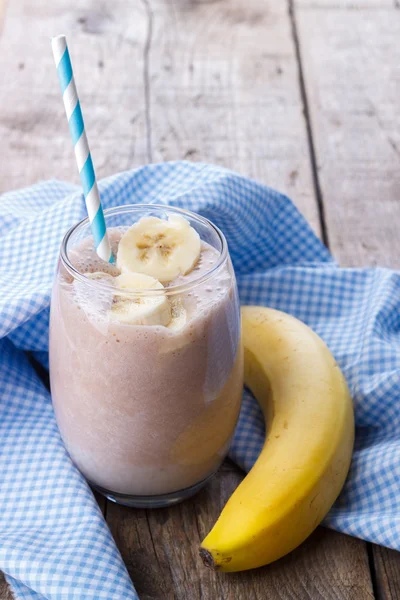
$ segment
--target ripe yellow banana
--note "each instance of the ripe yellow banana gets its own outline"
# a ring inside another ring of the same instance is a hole
[[[354,441],[354,418],[351,398],[344,378],[327,346],[313,331],[300,321],[284,313],[262,307],[249,306],[242,309],[243,336],[245,359],[245,382],[254,394],[263,409],[267,426],[265,443],[258,460],[228,501],[214,527],[202,543],[200,553],[206,565],[225,572],[250,569],[267,564],[285,555],[304,541],[324,518],[340,492],[349,469]]]

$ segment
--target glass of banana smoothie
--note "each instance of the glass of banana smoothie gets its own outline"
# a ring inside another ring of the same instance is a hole
[[[240,340],[240,313],[236,282],[224,236],[211,222],[193,213],[161,205],[130,205],[104,211],[115,263],[107,264],[96,255],[87,218],[72,227],[63,240],[52,297],[50,327],[50,373],[52,397],[58,426],[71,458],[91,484],[111,500],[131,506],[148,507],[174,504],[197,492],[216,471],[227,453],[239,414],[243,379],[243,358]]]

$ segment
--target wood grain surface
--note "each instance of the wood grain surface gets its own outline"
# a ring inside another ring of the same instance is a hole
[[[0,191],[27,185],[42,179],[55,178],[75,182],[79,180],[50,45],[50,37],[64,31],[67,35],[88,136],[98,178],[148,162],[143,77],[143,52],[146,36],[146,11],[143,1],[114,0],[113,6],[94,0],[82,0],[77,4],[62,0],[53,3],[48,0],[33,5],[29,0],[16,0],[8,4],[3,32],[0,38],[0,72],[8,74],[0,82],[0,135],[3,142],[0,169]]]
[[[318,232],[318,217],[313,192],[303,110],[298,84],[298,71],[286,4],[257,0],[204,3],[191,0],[115,1],[111,11],[95,0],[83,0],[73,9],[67,0],[60,0],[55,4],[45,3],[32,12],[28,0],[18,0],[9,4],[4,32],[0,42],[0,70],[10,74],[0,85],[0,133],[5,145],[0,177],[0,192],[52,177],[78,182],[78,177],[49,43],[50,36],[61,30],[67,32],[74,69],[97,176],[101,177],[148,162],[182,158],[212,162],[228,166],[281,190],[291,196]],[[29,54],[20,42],[24,27]]]
[[[396,551],[374,545],[372,546],[373,566],[375,573],[377,596],[383,600],[396,600],[400,599],[400,553]]]
[[[259,0],[115,0],[112,4],[97,0],[32,2],[17,0],[9,3],[0,37],[0,70],[8,76],[0,79],[0,133],[3,145],[0,166],[0,192],[53,177],[78,182],[78,178],[48,38],[63,31],[67,34],[91,148],[99,177],[149,162],[179,159],[200,160],[224,165],[288,193],[319,234],[325,233],[338,260],[348,265],[382,264],[398,267],[400,244],[394,223],[398,217],[400,136],[398,103],[400,74],[399,43],[400,12],[391,0],[298,0],[292,1]],[[196,498],[170,509],[146,511],[128,509],[100,500],[103,512],[142,600],[339,600],[400,599],[400,554],[321,528],[295,552],[275,564],[247,573],[227,575],[213,573],[201,565],[196,548],[243,476],[230,461]],[[0,600],[11,600],[5,582],[0,579]]]
[[[400,264],[400,237],[398,233],[400,184],[400,113],[399,109],[400,81],[400,12],[394,9],[389,11],[334,11],[306,10],[297,12],[302,60],[313,135],[315,144],[318,174],[331,250],[343,265],[359,266],[378,265],[398,268]]]
[[[4,576],[1,572],[0,575],[0,599],[3,600],[13,600],[13,596],[10,589],[5,580]]]
[[[147,61],[151,158],[156,161],[183,158],[206,161],[226,166],[278,189],[291,196],[315,229],[319,231],[318,214],[314,196],[303,107],[298,81],[298,68],[286,2],[258,0],[233,0],[208,3],[178,0],[172,1],[148,0],[148,19],[152,22]]]

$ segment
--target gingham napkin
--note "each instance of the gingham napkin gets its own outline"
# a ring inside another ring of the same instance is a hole
[[[354,458],[346,487],[325,521],[326,526],[400,550],[400,275],[387,269],[340,269],[290,201],[281,194],[224,169],[205,165],[178,162],[155,165],[117,175],[99,183],[104,207],[133,203],[165,203],[194,210],[213,221],[224,231],[236,271],[242,304],[265,304],[291,313],[309,324],[327,342],[343,370],[354,398],[357,428]],[[60,243],[66,230],[85,215],[84,202],[79,188],[53,180],[0,197],[0,568],[5,572],[17,599],[108,600],[129,600],[137,597],[122,561],[89,488],[66,454],[56,427],[49,394],[23,352],[28,351],[47,366],[49,299]],[[263,442],[263,419],[256,402],[246,394],[230,456],[247,471],[255,460]]]

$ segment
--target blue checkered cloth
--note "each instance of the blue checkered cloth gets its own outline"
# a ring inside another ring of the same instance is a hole
[[[354,459],[344,491],[324,522],[328,527],[400,550],[400,274],[386,269],[340,269],[287,197],[223,168],[180,162],[149,166],[108,178],[99,184],[104,207],[135,203],[164,203],[193,210],[210,219],[225,232],[236,272],[242,303],[267,305],[289,312],[309,324],[327,343],[345,373],[354,400],[357,429]],[[85,216],[84,200],[78,187],[51,180],[24,190],[4,194],[0,203],[0,567],[6,574],[17,599],[32,600],[134,599],[138,598],[92,493],[65,451],[56,426],[49,393],[28,360],[26,350],[47,367],[49,305],[51,288],[61,239],[70,226]],[[255,400],[246,393],[230,456],[245,470],[250,469],[262,447],[264,430],[262,414]]]

